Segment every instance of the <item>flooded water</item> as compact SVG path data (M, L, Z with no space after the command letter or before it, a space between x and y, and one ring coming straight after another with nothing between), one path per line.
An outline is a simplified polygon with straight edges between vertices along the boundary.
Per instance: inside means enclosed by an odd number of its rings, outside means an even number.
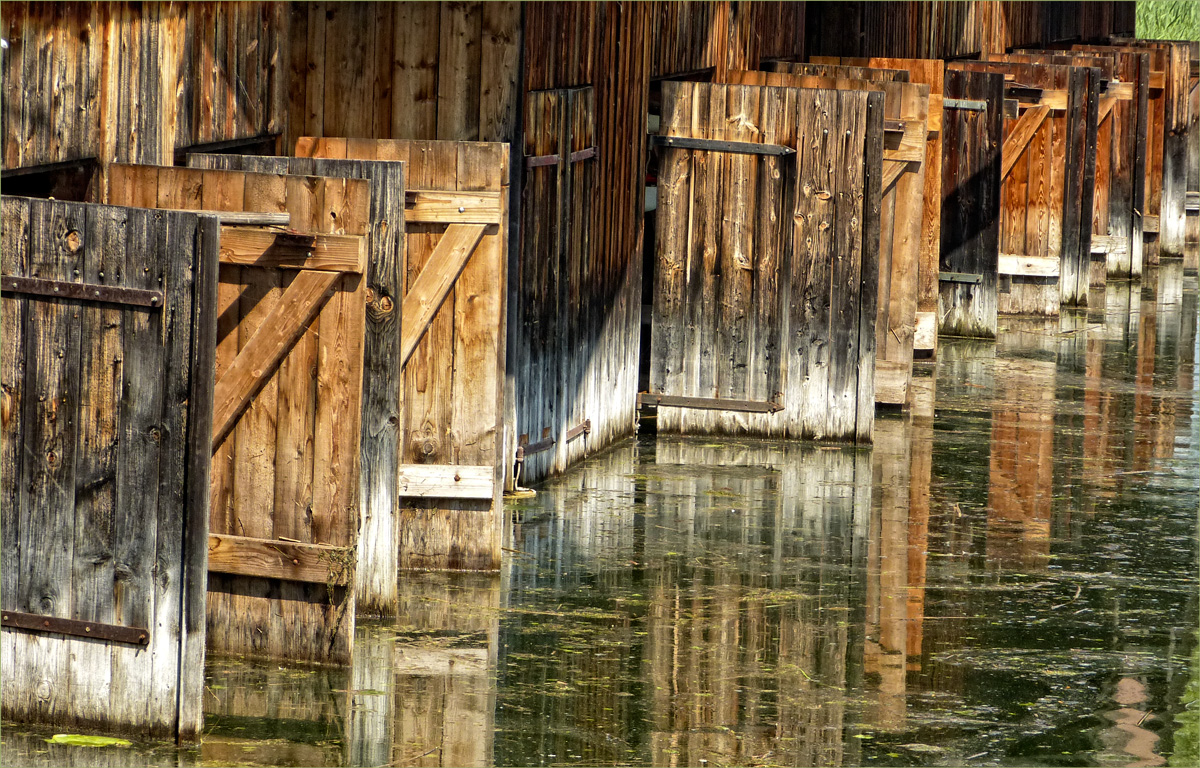
M918 364L912 413L878 418L873 450L729 439L639 438L599 455L510 508L515 520L505 572L498 576L404 574L401 619L361 624L352 669L318 670L222 659L208 661L205 739L186 752L148 745L86 753L44 743L45 734L6 728L0 764L476 765L853 766L875 765L1194 765L1197 757L1196 713L1182 715L1185 699L1197 697L1198 545L1200 458L1196 283L1174 264L1133 285L1119 282L1092 296L1092 308L1047 323L1004 319L996 344L945 340L937 362Z

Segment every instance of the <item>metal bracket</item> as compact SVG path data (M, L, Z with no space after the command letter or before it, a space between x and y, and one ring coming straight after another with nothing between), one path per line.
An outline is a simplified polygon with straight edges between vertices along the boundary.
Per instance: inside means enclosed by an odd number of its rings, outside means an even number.
M588 159L594 158L597 154L598 150L596 146L592 146L569 154L568 159L568 163L573 163Z
M5 275L0 280L0 292L11 294L20 294L102 302L106 303L142 306L158 309L162 307L163 297L161 292L157 291L92 284Z
M943 98L943 109L956 109L974 111L984 111L987 105L986 101L965 99L947 98Z
M794 149L780 145L681 137L656 135L651 138L654 145L671 148L692 149L743 154L753 154L773 156L787 156L796 154Z
M560 159L560 155L556 154L549 154L551 155L531 156L525 156L525 164L527 168L543 167L557 165Z
M53 617L4 610L0 615L0 623L3 627L45 633L52 633L91 638L112 642L141 646L148 645L150 632L146 629Z
M970 284L981 284L982 280L982 274L941 271L939 274L939 281Z
M570 442L582 435L590 434L591 428L591 422L589 418L587 420L568 430L566 434L566 442Z
M783 406L777 402L676 396L648 393L638 393L638 407L648 405L700 409L765 413L773 413L783 410Z

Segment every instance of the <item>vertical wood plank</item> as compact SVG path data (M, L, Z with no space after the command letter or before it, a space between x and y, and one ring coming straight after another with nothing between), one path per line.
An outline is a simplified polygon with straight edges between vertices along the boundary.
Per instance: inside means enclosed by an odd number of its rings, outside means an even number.
M394 8L394 38L392 72L393 97L391 130L389 137L415 139L433 139L438 137L438 73L440 30L440 3L398 3Z
M0 299L0 315L5 331L0 338L0 475L0 535L4 552L12 553L0 563L0 597L4 610L18 610L22 569L20 553L22 509L21 479L23 474L25 428L24 416L28 394L26 387L26 330L28 326L29 300L18 295L10 295ZM21 198L4 197L0 208L0 274L22 276L29 275L30 200ZM11 693L5 685L5 695Z
M480 80L482 10L479 2L448 2L441 5L437 100L437 138L444 140L469 141L479 137L480 91L472 85Z

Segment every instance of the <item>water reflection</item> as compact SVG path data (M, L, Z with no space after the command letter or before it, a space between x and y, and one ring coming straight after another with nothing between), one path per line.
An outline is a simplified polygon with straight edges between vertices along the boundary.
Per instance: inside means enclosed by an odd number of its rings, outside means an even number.
M352 669L322 669L210 659L205 697L206 735L198 751L139 744L125 753L71 751L44 743L45 733L4 729L2 764L517 765L1159 765L1174 750L1175 716L1192 669L1197 617L1196 511L1200 485L1196 281L1168 262L1139 284L1110 282L1086 309L1050 321L1009 319L996 343L945 340L937 362L918 366L907 415L878 419L872 450L733 439L645 439L617 446L542 489L537 498L513 503L512 551L501 576L404 574L399 619L360 623Z

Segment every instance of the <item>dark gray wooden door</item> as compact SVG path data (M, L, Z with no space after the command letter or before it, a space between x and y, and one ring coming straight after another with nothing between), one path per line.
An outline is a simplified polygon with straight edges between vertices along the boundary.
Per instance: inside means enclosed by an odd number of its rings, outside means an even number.
M3 530L3 678L15 684L4 691L4 718L185 737L199 733L203 666L205 583L218 241L217 219L193 214L5 197L3 201L2 280L3 348L0 352L3 440L0 456L0 502Z

